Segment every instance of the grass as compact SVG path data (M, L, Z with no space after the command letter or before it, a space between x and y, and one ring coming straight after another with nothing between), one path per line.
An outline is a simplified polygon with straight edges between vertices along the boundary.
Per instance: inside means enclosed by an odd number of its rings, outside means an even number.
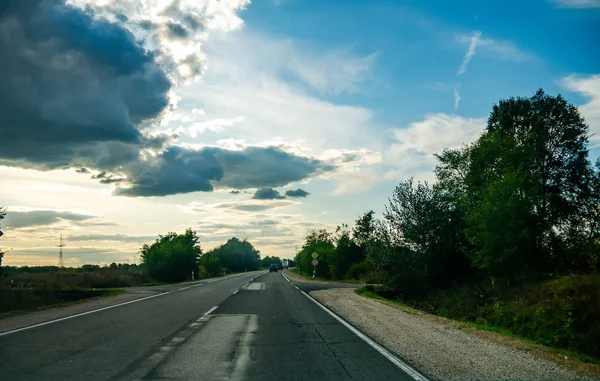
M315 277L315 279L312 278L312 273L301 272L299 273L298 274L297 269L288 269L287 274L292 274L296 276L298 276L307 280L316 281L329 282L333 282L353 284L363 284L363 282L359 280L353 279L344 279L340 280L334 279L328 279L319 277Z
M522 336L506 328L480 322L475 322L453 319L423 311L397 299L387 298L378 294L372 286L364 286L354 291L359 295L373 299L407 313L416 314L437 323L468 331L473 334L494 342L528 352L538 357L543 358L585 375L600 378L600 359L590 355L569 349L551 347L540 343L534 339Z
M111 288L109 289L95 289L73 290L43 290L21 289L0 289L0 314L4 317L28 311L37 310L55 307L60 307L84 302L95 299L119 295L125 292L124 290Z
M412 307L405 303L397 299L389 299L379 295L377 293L370 290L370 287L366 286L357 289L355 292L359 295L370 298L378 300L385 301L392 304L406 308L412 308Z

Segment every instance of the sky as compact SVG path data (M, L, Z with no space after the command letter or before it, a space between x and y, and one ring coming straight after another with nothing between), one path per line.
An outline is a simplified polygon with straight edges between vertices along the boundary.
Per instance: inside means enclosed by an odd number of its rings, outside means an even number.
M1 225L0 248L11 249L2 262L8 265L57 265L59 237L63 234L65 266L139 261L138 249L161 234L195 229L206 251L234 236L248 239L265 255L292 258L307 229L333 229L341 223L353 224L358 216L372 209L380 215L396 184L411 177L421 181L434 181L435 153L477 140L495 103L508 97L531 96L540 88L553 95L560 94L579 107L590 128L590 155L595 161L600 151L600 0L457 1L411 0L364 1L300 0L6 0L0 4L0 205L9 210Z

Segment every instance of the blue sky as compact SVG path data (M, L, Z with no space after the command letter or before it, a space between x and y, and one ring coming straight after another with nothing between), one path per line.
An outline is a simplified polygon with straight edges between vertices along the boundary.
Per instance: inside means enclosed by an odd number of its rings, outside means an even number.
M476 140L495 101L512 96L531 96L540 86L552 94L560 93L579 107L594 135L600 132L600 55L597 40L600 33L600 0L471 1L365 1L235 0L227 1L155 0L122 4L114 0L50 0L51 10L41 3L0 13L0 27L11 28L11 39L2 42L3 51L15 52L0 79L0 96L9 107L0 118L0 141L12 141L0 155L0 175L5 183L1 202L10 209L0 246L14 248L4 263L17 264L55 263L58 234L63 233L67 240L67 264L132 261L140 245L160 233L196 228L205 248L212 248L232 236L247 237L264 253L291 257L307 228L334 228L373 208L379 215L396 183L409 177L431 181L436 152ZM300 188L310 193L307 197L285 196L286 191ZM592 156L596 158L600 136L591 137ZM64 32L76 27L81 34ZM263 187L279 192L258 192Z

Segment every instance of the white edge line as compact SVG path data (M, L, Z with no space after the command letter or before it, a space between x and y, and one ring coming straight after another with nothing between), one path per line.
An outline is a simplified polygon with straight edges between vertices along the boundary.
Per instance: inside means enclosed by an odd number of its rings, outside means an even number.
M343 325L390 361L409 375L414 379L418 381L429 381L429 379L424 376L407 364L398 358L385 348L380 345L348 323L340 317L319 302L303 291L300 290L301 293L317 305ZM282 273L285 279L297 289L300 289L290 281L284 273Z
M187 286L189 287L184 287L179 289L179 291L185 290L190 288L192 286Z
M364 334L348 323L326 307L303 291L299 291L305 296L321 308L356 335L402 370L412 377L414 379L418 381L429 381L429 379L422 375L409 365L398 358L385 348L380 345Z
M208 315L218 308L218 306L215 306L213 307L203 314L206 315L204 316Z
M0 336L3 336L22 331L38 327L47 325L66 320L90 314L114 308L142 301L153 298L158 297L169 294L169 292L162 293L134 300L113 305L89 311L56 319L32 325L0 333Z
M232 294L233 295L237 294L239 290L235 290Z
M355 328L350 324L313 298L304 291L299 291L305 296L312 301L335 319L341 323L353 333L374 349L401 369L414 379L418 381L429 381L429 379L418 372L409 365L395 356L389 351L374 341L369 337Z

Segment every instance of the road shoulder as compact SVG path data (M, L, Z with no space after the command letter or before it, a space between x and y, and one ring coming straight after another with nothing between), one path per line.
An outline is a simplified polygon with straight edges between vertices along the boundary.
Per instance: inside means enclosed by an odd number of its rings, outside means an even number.
M538 380L592 380L599 375L590 368L570 367L586 373L586 377L546 359L538 357L538 353L527 350L524 342L516 346L500 334L500 342L491 337L492 332L477 333L475 329L466 329L457 322L429 315L419 311L404 308L361 296L356 294L354 289L331 289L312 291L310 295L383 346L433 378L443 380L468 379L488 380L505 379Z

